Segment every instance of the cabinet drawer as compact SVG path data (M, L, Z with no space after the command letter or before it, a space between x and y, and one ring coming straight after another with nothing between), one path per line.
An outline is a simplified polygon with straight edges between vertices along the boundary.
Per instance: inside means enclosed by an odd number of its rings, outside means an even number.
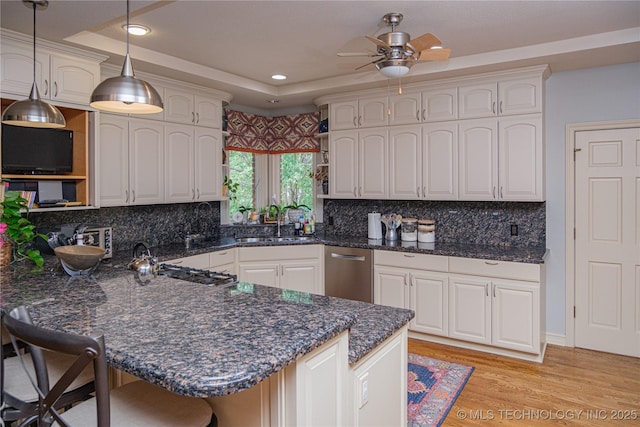
M399 267L424 270L439 271L448 271L448 256L409 253L392 251L376 250L374 253L374 261L375 265L385 265L395 267Z
M287 259L299 259L314 258L319 259L322 253L320 245L296 245L294 246L276 246L254 247L248 247L238 248L238 259L240 262L251 261L279 261Z
M541 278L540 265L536 264L510 262L469 258L449 257L449 272L473 275L512 279L536 282L540 282Z
M209 262L210 267L215 267L220 266L224 264L235 263L235 249L226 249L224 250L217 251L209 253L210 259L210 264Z

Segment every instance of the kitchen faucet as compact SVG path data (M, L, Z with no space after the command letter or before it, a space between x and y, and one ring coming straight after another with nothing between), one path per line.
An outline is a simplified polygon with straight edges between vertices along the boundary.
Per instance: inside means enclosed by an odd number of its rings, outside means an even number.
M270 211L272 207L275 207L276 209L276 216L277 230L276 237L279 238L281 237L281 233L280 214L280 209L278 205L274 204L273 204L271 205L270 205L269 209Z

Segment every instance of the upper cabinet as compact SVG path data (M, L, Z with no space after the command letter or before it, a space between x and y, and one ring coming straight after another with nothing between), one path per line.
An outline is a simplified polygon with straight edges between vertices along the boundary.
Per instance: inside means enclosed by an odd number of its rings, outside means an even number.
M36 80L41 98L58 101L88 106L91 94L96 86L100 83L100 62L107 57L80 54L75 51L71 53L59 51L44 46L39 42L36 59ZM33 82L33 45L27 42L8 37L3 32L2 45L0 56L0 87L4 96L14 95L21 98L29 95Z
M205 127L220 129L223 112L222 109L222 101L213 97L209 97L182 90L169 88L165 88L164 93L164 105L165 109L164 116L165 121L178 123L189 124Z
M479 118L509 115L536 113L542 113L542 77L508 79L497 81L467 85L459 87L459 119Z
M363 97L351 101L332 103L329 107L329 131L373 127L388 125L388 100L387 96L377 96L373 97Z
M389 125L399 125L457 120L458 116L458 102L457 87L435 87L421 92L406 93L395 95L389 97Z

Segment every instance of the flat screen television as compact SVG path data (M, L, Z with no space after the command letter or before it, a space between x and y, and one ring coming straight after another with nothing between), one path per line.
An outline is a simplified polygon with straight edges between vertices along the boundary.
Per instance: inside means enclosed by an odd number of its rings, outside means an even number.
M73 165L73 131L61 129L32 128L2 124L2 174L62 174L71 172Z

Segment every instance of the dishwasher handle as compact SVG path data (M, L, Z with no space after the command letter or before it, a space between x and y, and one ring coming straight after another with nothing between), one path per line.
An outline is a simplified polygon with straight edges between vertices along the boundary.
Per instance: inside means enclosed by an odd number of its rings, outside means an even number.
M346 260L353 261L359 261L364 262L365 260L365 256L349 255L345 254L341 254L333 252L331 254L332 259L333 258Z

